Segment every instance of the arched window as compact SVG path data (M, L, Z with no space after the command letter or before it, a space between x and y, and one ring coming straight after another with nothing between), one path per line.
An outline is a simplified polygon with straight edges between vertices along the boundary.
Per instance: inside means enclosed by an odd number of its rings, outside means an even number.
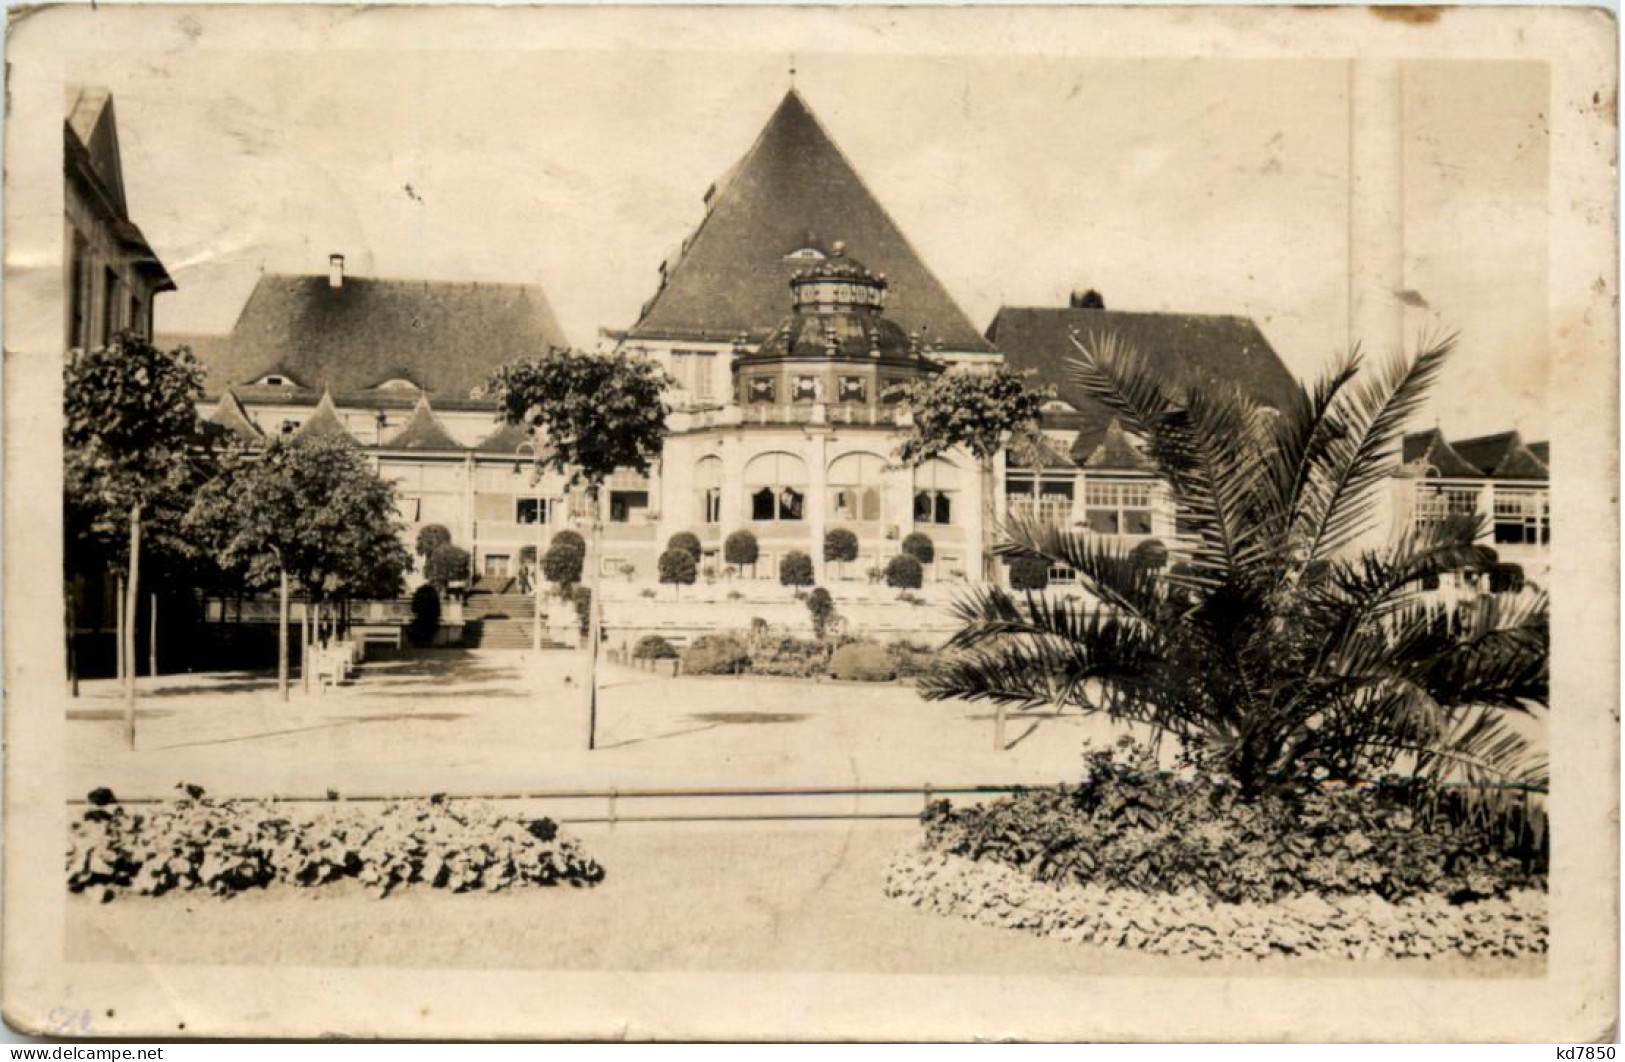
M700 524L714 525L721 523L722 501L723 463L719 456L707 455L700 458L695 464L694 479Z
M745 467L743 482L751 501L751 520L761 522L796 522L804 519L807 473L805 463L796 455L785 452L769 452L753 458Z
M830 463L828 471L828 483L831 491L830 506L832 516L837 520L854 521L877 521L881 519L881 486L887 462L876 453L860 452L842 455Z
M960 488L960 472L953 464L941 458L933 458L915 469L914 521L918 523L949 525L953 523L955 499Z

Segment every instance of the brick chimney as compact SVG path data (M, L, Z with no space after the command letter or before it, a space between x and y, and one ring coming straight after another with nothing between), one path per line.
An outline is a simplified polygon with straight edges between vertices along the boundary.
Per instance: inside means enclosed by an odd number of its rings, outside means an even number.
M329 284L332 289L341 289L344 281L344 266L345 258L343 254L331 254L329 261Z

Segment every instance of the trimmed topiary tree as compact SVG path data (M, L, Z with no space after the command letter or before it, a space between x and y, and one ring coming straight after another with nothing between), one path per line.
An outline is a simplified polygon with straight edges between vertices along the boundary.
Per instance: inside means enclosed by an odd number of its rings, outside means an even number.
M425 580L443 596L452 583L467 583L470 577L471 561L469 552L448 542L437 546L427 559L425 566Z
M579 535L566 531L554 537L543 557L543 575L563 593L581 580L585 555L585 544Z
M702 555L702 546L699 537L691 532L683 531L672 535L667 544L667 550L682 550L691 554L697 563Z
M821 641L825 638L830 621L834 618L836 612L832 597L826 589L820 587L811 591L806 602L815 636Z
M749 654L744 643L732 635L709 635L698 638L682 655L682 670L684 674L703 675L738 674L749 664Z
M438 524L427 524L420 528L416 537L415 546L416 555L426 558L432 555L436 548L442 545L452 544L452 537L449 531L445 526Z
M639 639L632 652L633 659L672 659L677 658L679 654L669 641L657 634L649 634Z
M1042 591L1047 588L1048 582L1049 563L1045 558L1034 556L1018 556L1011 563L1009 569L1009 581L1012 589L1026 591Z
M923 568L919 560L912 556L899 554L886 564L885 576L887 587L909 590L921 588L923 580Z
M674 585L674 596L680 596L680 585L693 585L697 576L697 564L695 555L687 550L679 547L671 547L662 553L658 560L659 582Z
M1130 563L1143 570L1158 570L1165 566L1169 556L1167 548L1159 539L1149 539L1136 545L1129 555Z
M781 585L792 587L802 587L814 585L814 571L812 559L808 554L800 551L790 551L781 559L779 576Z
M826 563L833 562L841 566L839 570L844 577L844 564L856 560L859 552L859 542L857 536L851 531L845 528L833 528L826 532L823 547L823 556Z
M724 561L741 572L744 567L756 565L759 557L759 546L755 535L747 530L738 530L728 535L724 544Z
M426 583L415 590L411 599L411 620L406 629L407 637L414 646L425 647L431 645L441 621L441 606L439 594L434 587Z
M900 545L902 554L912 557L922 565L931 564L934 559L934 544L930 536L922 532L913 532L905 537Z

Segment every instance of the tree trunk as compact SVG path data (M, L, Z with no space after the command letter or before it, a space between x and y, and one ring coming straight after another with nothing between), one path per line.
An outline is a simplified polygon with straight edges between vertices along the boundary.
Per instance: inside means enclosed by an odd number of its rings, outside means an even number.
M596 488L591 491L591 546L588 552L591 566L587 574L589 585L589 622L587 644L589 659L587 682L588 720L587 747L589 751L596 748L596 726L597 704L596 671L601 625L601 561L603 528L599 510L599 493Z
M67 611L67 661L69 673L71 697L79 697L79 677L77 663L77 620L80 609L80 588L76 577L69 579L66 607Z
M125 622L126 576L121 574L116 577L115 633L115 676L119 687L122 691L126 670L124 630Z
M150 599L149 648L149 675L155 679L158 675L158 595L154 592L149 595Z
M126 718L126 735L129 748L135 749L136 717L135 662L136 658L135 629L138 616L139 596L139 570L141 531L141 504L132 505L130 513L129 577L126 589L124 635L124 654L126 669L123 681Z
M289 647L288 643L289 623L289 588L286 570L282 569L279 574L278 671L278 688L281 701L285 703L289 700Z
M311 642L310 627L311 600L308 594L304 597L301 618L301 681L302 691L308 695L311 689L310 682L311 660L310 646Z

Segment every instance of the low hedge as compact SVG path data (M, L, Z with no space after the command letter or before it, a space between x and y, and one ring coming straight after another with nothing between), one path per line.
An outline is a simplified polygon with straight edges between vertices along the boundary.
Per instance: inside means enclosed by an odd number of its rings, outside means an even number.
M1421 821L1414 809L1417 794L1406 787L1312 788L1245 801L1233 788L1203 777L1183 778L1158 770L1148 751L1129 743L1088 755L1089 775L1082 785L1030 790L987 804L954 809L945 801L934 802L923 815L926 846L938 852L1011 867L1034 879L1163 894L1194 893L1218 902L1269 903L1307 894L1330 896L1374 895L1392 901L1428 895L1459 903L1505 895L1521 888L1545 888L1546 848L1510 852L1491 828L1468 821Z
M994 926L1018 929L1070 943L1127 948L1208 960L1243 960L1296 955L1341 959L1428 958L1452 955L1507 957L1546 953L1548 940L1547 897L1541 889L1516 889L1501 897L1457 906L1438 896L1423 896L1392 902L1372 893L1328 897L1307 893L1269 904L1217 902L1192 889L1170 894L1088 885L1044 883L1010 866L918 847L897 857L888 868L884 893L925 910Z
M891 681L897 677L897 666L882 646L865 642L855 642L838 648L829 661L829 674L837 680L879 682Z
M91 794L92 806L71 824L66 881L71 892L98 890L103 903L123 893L157 895L173 890L205 889L220 896L273 885L315 886L352 878L381 896L411 883L460 892L525 886L592 885L604 879L604 870L549 818L523 819L495 812L488 804L433 797L368 805L327 804L296 811L286 804L252 799L212 801L196 786L184 788L188 796L138 811L124 808L104 789Z
M696 639L682 654L682 672L689 675L738 674L748 666L750 658L747 648L741 640L730 635L706 635Z

